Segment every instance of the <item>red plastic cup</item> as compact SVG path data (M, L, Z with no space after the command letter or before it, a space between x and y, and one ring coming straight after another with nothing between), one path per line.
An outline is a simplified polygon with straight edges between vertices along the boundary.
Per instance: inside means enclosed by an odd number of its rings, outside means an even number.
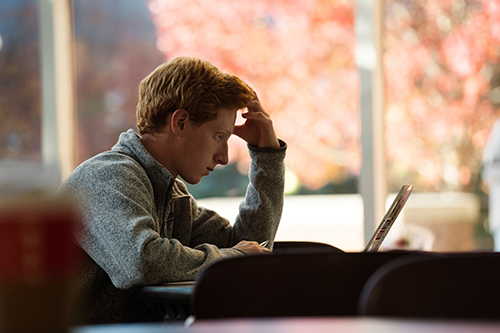
M76 224L76 212L72 204L41 196L26 196L3 202L0 206L0 332L64 332L69 329L74 309L73 291L75 282L76 248L73 231Z

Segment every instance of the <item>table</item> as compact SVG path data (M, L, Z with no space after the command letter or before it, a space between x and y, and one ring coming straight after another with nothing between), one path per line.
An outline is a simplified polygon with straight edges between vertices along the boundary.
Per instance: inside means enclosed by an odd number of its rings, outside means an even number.
M194 282L184 282L180 283L170 283L165 285L151 286L146 286L141 289L141 296L153 302L171 303L180 304L189 304L190 300L194 287Z
M161 305L164 317L166 321L173 320L184 320L191 314L190 307L190 300L194 287L194 281L185 281L183 282L178 282L155 286L146 286L141 289L141 297L148 301Z
M402 332L407 333L435 332L440 333L491 333L500 331L500 322L474 321L455 321L388 319L364 317L294 317L292 318L255 319L223 320L213 320L197 321L187 329L182 323L164 324L134 324L104 325L73 328L69 333L133 333L146 332L150 333L169 332L175 333L182 332L202 333L269 332L277 333L284 332L293 333L312 332L316 333L329 332L357 333L361 332L388 333Z

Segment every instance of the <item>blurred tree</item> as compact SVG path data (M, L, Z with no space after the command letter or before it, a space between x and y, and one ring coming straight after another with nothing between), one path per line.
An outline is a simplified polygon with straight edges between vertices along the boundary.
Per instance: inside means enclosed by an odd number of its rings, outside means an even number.
M158 33L158 46L168 59L181 55L192 55L208 59L223 69L244 77L255 87L274 119L279 133L290 145L287 163L303 184L316 188L349 174L356 174L360 168L358 105L358 81L353 54L355 39L353 28L354 6L353 1L217 1L217 7L212 2L191 0L182 2L150 0L149 5ZM456 190L472 191L476 187L482 151L500 100L497 64L500 32L499 0L422 1L386 0L385 23L386 27L384 60L387 86L387 105L386 124L387 158L391 188L396 190L402 182L413 182L421 191ZM239 149L233 149L235 159L246 162L245 155L237 156Z
M449 190L474 191L478 181L483 149L500 104L500 75L498 61L500 54L500 0L432 0L424 1L386 0L384 52L385 71L387 86L387 106L386 131L389 177L393 190L403 182L417 183L419 190L438 191Z
M177 56L195 56L210 61L223 70L241 76L256 90L267 111L271 113L279 136L289 143L286 166L297 175L301 183L311 188L319 188L331 181L340 181L358 173L360 166L360 127L358 107L358 92L359 84L354 55L356 39L354 33L354 2L349 0L321 0L299 1L271 0L219 0L215 2L198 0L171 1L151 0L147 3L157 30L157 45L167 60ZM235 139L231 141L230 159L240 161L240 167L247 168L248 156L241 140Z
M110 149L116 142L119 134L129 128L135 128L135 110L137 103L137 88L141 80L151 71L162 62L163 57L156 47L156 36L148 11L145 5L146 1L128 0L74 0L75 47L77 90L78 128L78 161L80 162L100 152Z

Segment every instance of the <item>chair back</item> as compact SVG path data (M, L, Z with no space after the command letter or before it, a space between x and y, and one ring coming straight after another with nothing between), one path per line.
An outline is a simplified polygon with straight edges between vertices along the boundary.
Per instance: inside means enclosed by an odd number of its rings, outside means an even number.
M493 253L485 254L469 254L446 254L441 258L429 258L407 261L395 260L381 267L367 282L362 292L359 303L361 315L374 316L440 318L465 318L488 319L500 319L500 307L498 303L500 299L500 254Z
M295 316L353 316L357 314L359 296L366 281L378 268L389 261L409 254L404 252L398 253L346 253L310 252L302 253L247 256L221 260L208 267L197 279L191 301L191 310L196 319L242 317Z
M321 252L340 253L344 253L346 252L330 244L326 243L310 241L276 241L273 246L273 254L281 254L303 252Z

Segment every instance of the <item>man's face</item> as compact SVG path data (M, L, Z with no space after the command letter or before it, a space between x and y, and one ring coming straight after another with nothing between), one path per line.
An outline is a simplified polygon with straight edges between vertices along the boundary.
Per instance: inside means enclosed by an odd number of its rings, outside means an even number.
M232 135L237 114L236 110L220 109L216 119L205 123L198 127L188 119L187 128L187 132L184 138L181 156L177 162L179 174L185 181L191 184L195 184L199 183L202 177L208 175L219 164L226 165L228 162L228 138Z

